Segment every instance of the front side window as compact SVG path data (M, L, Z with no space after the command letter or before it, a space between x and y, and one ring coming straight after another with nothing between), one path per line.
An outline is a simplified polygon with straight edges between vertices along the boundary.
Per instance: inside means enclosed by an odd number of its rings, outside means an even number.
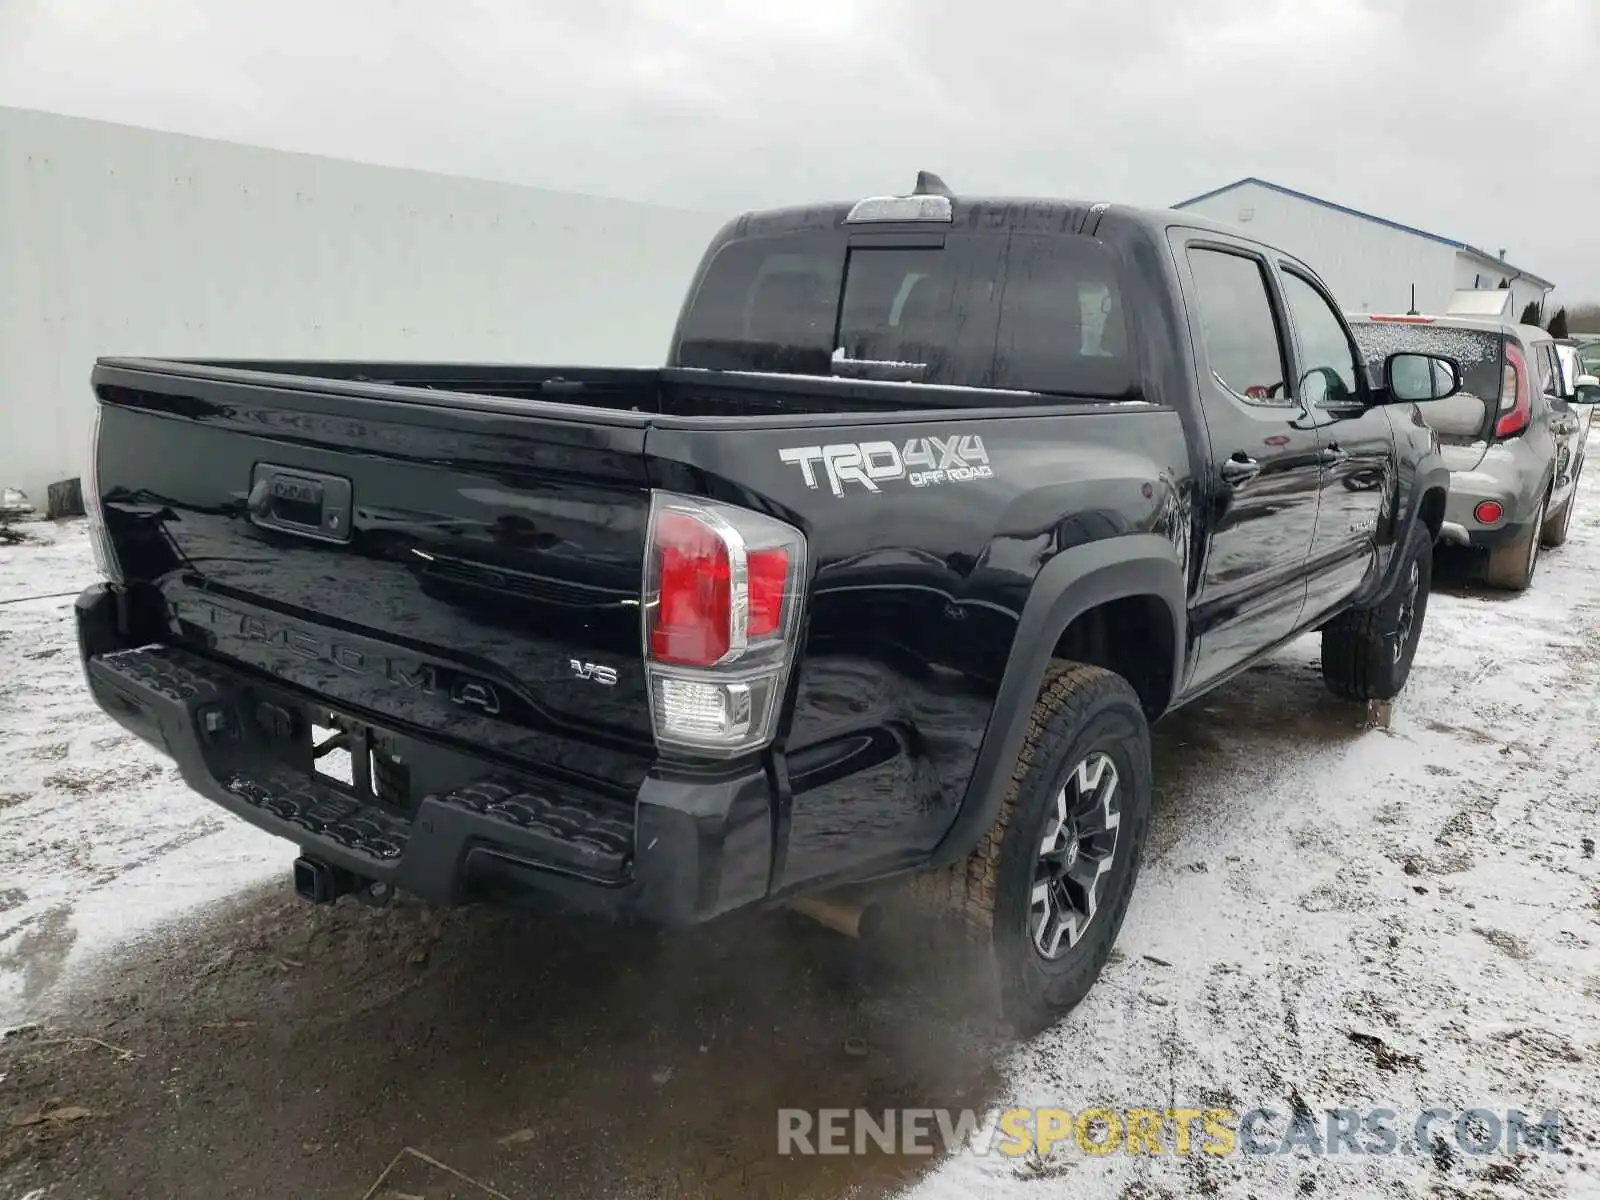
M1194 247L1187 254L1197 293L1197 309L1202 329L1202 340L1212 375L1227 389L1248 402L1262 404L1286 404L1285 371L1277 325L1266 283L1263 263L1252 257L1214 249Z
M1337 406L1358 402L1360 394L1356 371L1356 362L1343 324L1322 293L1301 276L1286 270L1283 275L1286 302L1294 318L1300 352L1298 394L1304 404Z

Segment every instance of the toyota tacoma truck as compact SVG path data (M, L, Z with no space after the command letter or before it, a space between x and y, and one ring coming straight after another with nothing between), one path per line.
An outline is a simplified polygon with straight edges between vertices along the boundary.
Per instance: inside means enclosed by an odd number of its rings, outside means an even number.
M1152 811L1151 723L1308 631L1320 630L1322 675L1352 701L1392 697L1404 686L1422 627L1449 476L1418 405L1456 393L1462 370L1452 359L1408 352L1369 369L1329 291L1309 266L1236 230L1175 212L1056 200L963 199L925 173L911 194L740 215L717 234L692 279L662 368L100 358L91 374L98 414L87 491L101 580L75 602L86 684L107 714L170 756L195 792L299 847L295 883L303 896L521 902L674 928L758 904L869 905L837 896L914 895L951 928L976 930L1006 1015L1019 1029L1036 1028L1082 999L1102 968L1125 915Z

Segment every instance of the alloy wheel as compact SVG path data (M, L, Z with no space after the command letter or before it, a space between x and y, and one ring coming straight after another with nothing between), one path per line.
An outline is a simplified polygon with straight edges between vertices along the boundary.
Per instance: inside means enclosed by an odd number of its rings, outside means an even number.
M1093 919L1100 904L1116 853L1121 811L1117 790L1120 777L1109 754L1096 750L1076 765L1055 797L1054 807L1047 817L1036 864L1031 898L1030 923L1035 950L1046 960L1055 960L1078 943Z
M1410 566L1404 595L1397 619L1397 627L1392 649L1393 661L1399 663L1412 637L1420 591L1420 565L1414 560Z

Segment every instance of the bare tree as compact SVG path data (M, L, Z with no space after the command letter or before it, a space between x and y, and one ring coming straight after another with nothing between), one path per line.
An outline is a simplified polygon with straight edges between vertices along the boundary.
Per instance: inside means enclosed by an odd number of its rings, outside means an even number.
M1588 302L1570 306L1568 310L1568 328L1571 333L1600 334L1600 303Z

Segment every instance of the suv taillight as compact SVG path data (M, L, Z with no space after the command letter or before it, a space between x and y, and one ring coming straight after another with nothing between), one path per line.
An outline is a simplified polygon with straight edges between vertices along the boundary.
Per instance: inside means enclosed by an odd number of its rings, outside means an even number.
M96 400L87 467L80 481L94 564L101 577L110 582L119 584L124 582L104 520L98 476L102 412L101 404Z
M722 756L740 754L765 746L773 737L794 648L804 590L806 538L792 526L742 508L656 491L652 497L643 585L643 633L653 725L658 744Z
M1505 351L1506 363L1504 368L1500 412L1494 427L1494 435L1501 438L1512 437L1526 429L1531 422L1531 382L1525 359L1517 348L1508 344Z

